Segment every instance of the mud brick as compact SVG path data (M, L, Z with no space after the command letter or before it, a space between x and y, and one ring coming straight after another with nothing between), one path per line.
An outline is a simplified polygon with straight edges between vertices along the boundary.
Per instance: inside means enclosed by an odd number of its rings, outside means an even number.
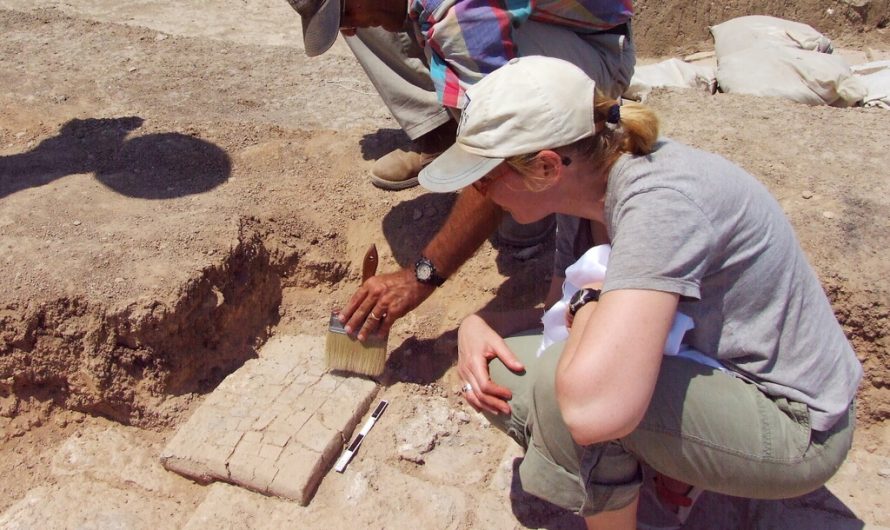
M348 378L323 372L323 338L302 336L277 337L264 347L257 359L252 359L226 378L180 429L162 453L161 461L166 468L202 482L217 480L229 482L256 491L283 497L307 504L361 418L367 411L377 389L375 382L359 378Z

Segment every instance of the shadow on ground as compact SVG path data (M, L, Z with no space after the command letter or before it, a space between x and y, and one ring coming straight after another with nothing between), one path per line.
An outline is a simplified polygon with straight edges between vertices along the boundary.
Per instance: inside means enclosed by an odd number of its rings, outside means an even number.
M796 529L819 530L862 530L865 526L847 506L824 486L802 497L780 500L757 500L726 496L710 492L703 493L699 499L684 526L683 530L709 530L722 529L745 530L781 530ZM519 472L522 459L518 458L513 461L513 476L510 495L511 508L519 523L528 528L545 528L551 530L582 530L586 527L583 519L571 512L527 493L523 490ZM650 523L652 528L662 527L671 528L666 521L641 521ZM641 505L652 502L651 497L641 494ZM640 513L651 513L651 506L641 506Z
M490 242L497 251L496 264L499 272L507 278L498 289L495 299L488 304L487 309L500 310L531 306L541 302L546 294L551 274L554 240L552 235L541 242L525 249L500 242L496 235L492 235ZM400 202L387 212L382 222L383 232L398 264L403 267L411 266L443 224L457 197L456 193L442 194L429 193ZM540 286L529 293L525 286L530 284ZM530 278L541 280L528 283Z
M373 133L365 134L359 142L363 160L376 160L390 152L400 147L410 145L410 138L400 129L379 129Z
M42 141L32 150L19 154L0 157L0 198L28 189L45 185L65 176L80 173L94 173L96 178L110 189L129 197L154 200L180 197L209 191L227 180L231 173L231 160L224 150L212 143L180 133L154 133L127 139L127 135L142 125L144 120L138 116L137 117L74 119L66 123L56 136Z
M430 384L442 378L447 371L456 362L457 328L445 332L435 339L420 340L414 337L409 338L390 352L387 362L387 368L382 383L387 386L400 382L406 382L418 384Z
M412 199L404 200L394 205L385 215L382 224L383 231L394 258L401 267L412 265L427 244L443 224L457 197L456 193L443 194L427 193Z

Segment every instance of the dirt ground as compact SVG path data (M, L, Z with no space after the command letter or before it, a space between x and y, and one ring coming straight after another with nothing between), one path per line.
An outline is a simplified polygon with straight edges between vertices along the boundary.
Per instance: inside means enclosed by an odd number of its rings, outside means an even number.
M0 514L33 491L62 483L53 460L69 440L109 429L152 454L209 390L251 356L271 334L323 334L330 308L344 301L358 282L357 262L368 243L377 242L383 270L410 263L444 219L454 198L415 190L393 193L372 188L365 177L372 160L405 140L343 42L319 59L302 55L298 18L282 0L227 2L0 0L0 230L0 344ZM887 179L889 113L878 109L814 108L779 100L681 91L656 91L649 101L660 113L666 135L726 156L760 177L784 206L866 370L858 404L857 471L842 476L846 507L865 523L890 526L890 508L880 500L890 481L890 355L888 349L890 183ZM461 317L481 307L507 308L542 300L552 241L528 257L492 240L430 300L394 327L383 393L394 405L388 415L410 423L425 400L440 399L463 412L453 368L455 329ZM890 57L887 2L791 2L775 6L754 0L718 9L639 1L635 29L641 53L666 55L707 49L706 24L747 13L773 13L810 23L837 39L853 62ZM504 443L496 432L479 428L465 439L495 455L477 470L486 477L496 475ZM469 458L449 449L425 467L395 459L405 476L422 479L437 470L447 475L447 458ZM170 486L183 510L192 509L206 493L186 481ZM385 440L398 437L399 421L381 425L366 454L385 454ZM516 526L541 527L554 514L518 513ZM337 481L323 483L315 502L329 507ZM338 520L319 508L314 523L329 526ZM409 498L413 482L407 481L389 494ZM387 526L384 512L368 521L369 526ZM485 519L478 514L461 525L478 527Z

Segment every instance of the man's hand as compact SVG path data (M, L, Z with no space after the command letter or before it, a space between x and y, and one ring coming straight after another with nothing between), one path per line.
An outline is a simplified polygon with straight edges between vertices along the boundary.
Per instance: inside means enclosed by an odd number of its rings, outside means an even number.
M362 341L372 334L386 335L395 321L415 308L431 295L436 287L420 283L416 278L412 267L392 273L373 276L363 283L338 316L347 333L351 335L357 333L357 338Z
M365 340L371 333L386 334L396 320L414 309L433 293L436 287L417 282L413 266L394 273L375 276L367 280L351 298L338 317L349 335L357 333L358 340ZM423 255L430 259L443 277L450 277L479 247L482 243L497 227L503 210L471 186L461 192L444 225L423 251Z
M495 414L510 414L511 409L507 401L512 398L512 392L507 388L496 384L490 379L488 363L495 358L500 359L506 367L515 372L524 372L524 367L504 341L480 316L473 314L463 320L458 331L458 372L462 380L472 388L465 391L465 398L477 410L482 409Z

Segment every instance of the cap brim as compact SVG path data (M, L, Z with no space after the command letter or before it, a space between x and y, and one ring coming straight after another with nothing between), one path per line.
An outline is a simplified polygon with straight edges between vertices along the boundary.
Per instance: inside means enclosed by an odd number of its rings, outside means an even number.
M453 192L470 185L490 172L502 162L504 158L490 158L472 154L463 149L459 144L455 143L422 170L419 175L419 183L425 188L434 192Z
M339 30L340 20L341 0L324 0L315 15L308 20L303 18L303 29L304 47L306 55L312 57L320 55L327 51L335 43Z

